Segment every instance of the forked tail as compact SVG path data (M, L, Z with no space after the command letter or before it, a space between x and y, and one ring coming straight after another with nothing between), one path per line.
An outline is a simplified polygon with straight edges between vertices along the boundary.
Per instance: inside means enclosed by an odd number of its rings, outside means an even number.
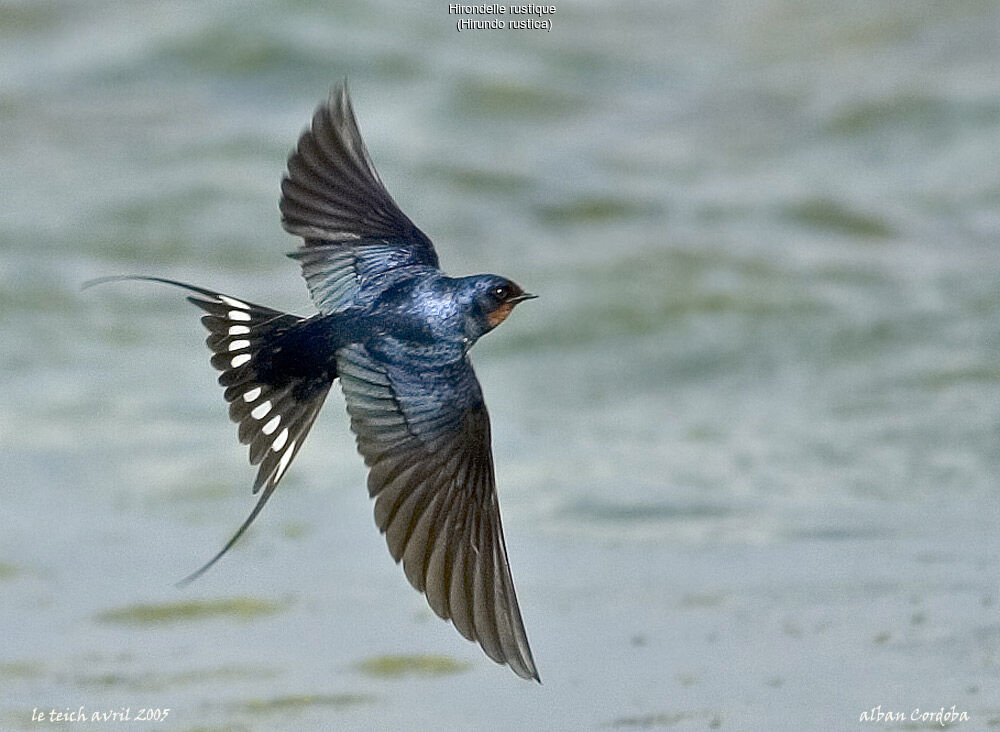
M133 280L158 282L182 288L197 294L186 298L206 312L201 319L209 333L206 342L212 352L211 364L221 372L218 381L224 388L231 419L237 423L239 441L249 445L250 464L259 466L252 493L261 495L251 514L225 546L205 565L178 583L183 586L198 578L229 550L259 514L296 455L322 406L336 373L335 363L309 336L309 320L241 300L234 297L170 279L148 276L128 275L95 279L84 284L84 289L107 282Z

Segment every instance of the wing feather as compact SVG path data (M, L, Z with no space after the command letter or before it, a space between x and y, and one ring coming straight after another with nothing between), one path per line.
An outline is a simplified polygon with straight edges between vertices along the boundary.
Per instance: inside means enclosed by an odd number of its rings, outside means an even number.
M452 571L449 589L449 602L452 622L462 635L469 640L477 640L471 612L472 605L471 582L475 566L468 566L472 543L471 532L471 515L463 509L460 513L459 529L454 536L454 543L451 550L452 560Z

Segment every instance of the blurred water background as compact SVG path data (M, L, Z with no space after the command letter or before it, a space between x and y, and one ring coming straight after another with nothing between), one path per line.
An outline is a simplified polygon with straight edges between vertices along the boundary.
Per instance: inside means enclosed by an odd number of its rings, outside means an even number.
M558 0L552 31L458 32L444 2L3 1L0 5L0 625L0 728L33 729L32 710L171 708L166 722L108 726L181 730L360 729L857 729L864 711L965 710L970 730L1000 724L997 499L1000 364L1000 5L991 2L641 1L625 4ZM345 75L374 161L401 207L433 238L448 273L501 272L540 295L477 346L473 357L490 406L509 553L543 686L521 682L435 617L393 564L376 529L338 389L267 511L231 555L189 589L172 585L218 550L250 509L252 474L225 411L194 309L169 288L131 283L80 293L85 279L138 272L182 279L304 315L313 312L276 211L283 162L319 100Z

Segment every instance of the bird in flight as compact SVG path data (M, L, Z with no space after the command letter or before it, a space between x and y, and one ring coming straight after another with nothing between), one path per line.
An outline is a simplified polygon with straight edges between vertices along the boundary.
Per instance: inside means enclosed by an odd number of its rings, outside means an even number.
M280 203L284 230L303 239L303 245L289 256L298 260L318 314L303 318L200 287L159 277L135 276L101 278L87 284L127 279L161 282L191 291L187 299L202 309L212 361L241 442L249 445L250 464L259 465L252 492L260 496L249 517L217 555L183 582L195 580L226 553L258 515L299 451L334 381L340 380L358 449L369 469L367 481L377 526L385 535L390 553L436 614L451 621L463 637L478 642L488 656L526 679L539 680L517 602L502 531L492 455L489 416L468 353L479 338L500 324L517 304L533 297L507 278L489 274L453 278L442 273L432 242L397 206L380 179L362 139L344 83L317 110L287 162Z

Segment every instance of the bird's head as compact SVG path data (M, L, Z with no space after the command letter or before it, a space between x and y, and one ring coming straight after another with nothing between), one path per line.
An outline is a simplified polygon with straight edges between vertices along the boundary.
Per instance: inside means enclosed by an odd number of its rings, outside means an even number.
M465 305L464 332L471 343L503 322L518 303L537 297L524 291L520 286L508 279L495 275L480 275L464 278L461 299Z

